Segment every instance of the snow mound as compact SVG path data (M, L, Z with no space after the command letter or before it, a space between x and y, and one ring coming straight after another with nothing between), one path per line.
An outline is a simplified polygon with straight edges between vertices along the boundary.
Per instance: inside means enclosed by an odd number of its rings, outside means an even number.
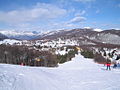
M87 59L80 55L76 55L75 58L74 58L70 61L63 64L60 64L58 68L69 69L86 69L95 68L95 67L98 68L98 67L95 66L97 65L95 64L94 63L92 59ZM89 66L90 67L85 67L85 66Z

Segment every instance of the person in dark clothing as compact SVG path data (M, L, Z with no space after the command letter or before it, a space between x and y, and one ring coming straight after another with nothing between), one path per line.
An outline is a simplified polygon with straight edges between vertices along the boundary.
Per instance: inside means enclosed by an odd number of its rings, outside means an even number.
M118 67L117 66L116 62L113 67L114 68Z

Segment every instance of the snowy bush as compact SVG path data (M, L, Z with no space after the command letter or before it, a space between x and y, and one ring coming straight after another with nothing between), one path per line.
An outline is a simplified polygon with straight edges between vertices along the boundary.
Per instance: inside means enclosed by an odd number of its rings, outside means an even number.
M84 50L81 52L81 56L82 55L86 58L94 58L94 55L92 51L86 50Z

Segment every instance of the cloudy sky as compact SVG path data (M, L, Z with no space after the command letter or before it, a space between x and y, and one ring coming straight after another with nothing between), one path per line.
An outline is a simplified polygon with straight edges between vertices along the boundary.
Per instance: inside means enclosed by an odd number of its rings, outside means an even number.
M3 30L30 30L37 31L41 30L44 31L62 29L66 29L79 28L88 27L105 29L118 28L120 28L120 0L0 0L0 29Z

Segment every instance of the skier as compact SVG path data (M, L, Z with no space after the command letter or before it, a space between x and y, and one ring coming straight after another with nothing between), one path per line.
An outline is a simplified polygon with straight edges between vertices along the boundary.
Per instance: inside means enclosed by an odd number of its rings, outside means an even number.
M116 62L113 67L114 68L118 67L117 66Z
M117 66L117 64L116 59L113 59L112 63L113 61L113 68L116 68Z
M24 63L22 61L21 66L24 66Z
M111 62L109 60L106 64L107 68L106 70L111 70L110 65L111 67Z

